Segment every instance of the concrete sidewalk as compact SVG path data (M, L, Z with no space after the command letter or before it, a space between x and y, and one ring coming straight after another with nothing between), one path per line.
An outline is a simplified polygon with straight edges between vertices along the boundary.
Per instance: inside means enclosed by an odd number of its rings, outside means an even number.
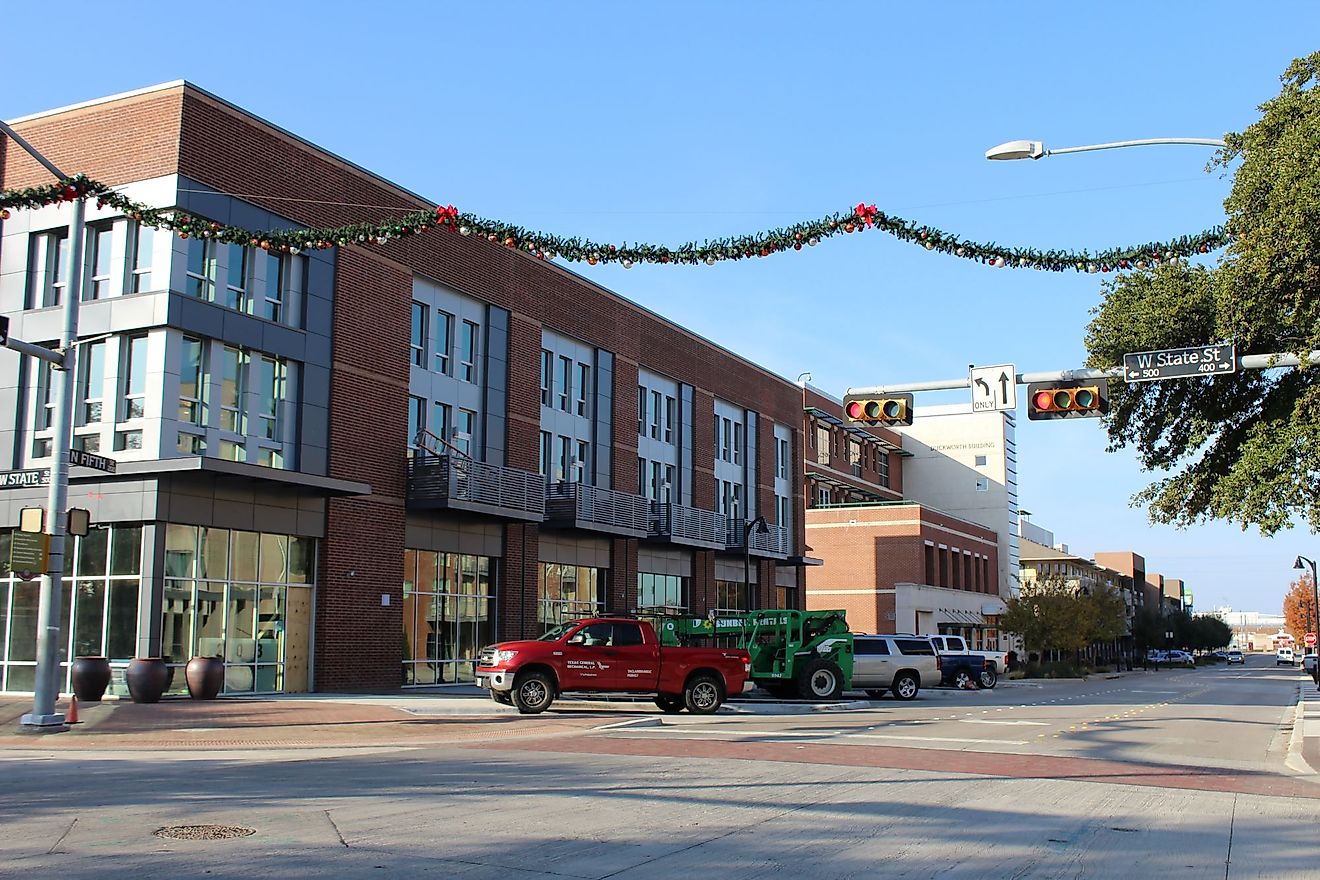
M1294 717L1293 729L1288 758L1286 764L1296 772L1320 776L1320 692L1308 676L1301 685Z

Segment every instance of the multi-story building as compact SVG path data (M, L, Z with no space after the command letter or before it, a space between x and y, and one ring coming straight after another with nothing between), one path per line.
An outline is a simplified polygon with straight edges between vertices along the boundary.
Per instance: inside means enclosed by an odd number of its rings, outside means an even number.
M532 635L571 615L660 607L694 612L803 604L802 401L799 387L561 267L480 237L437 227L420 234L293 253L155 229L93 201L89 203L73 446L116 459L114 475L74 468L69 504L90 510L95 529L72 544L64 592L62 657L103 653L121 665L133 656L218 654L226 659L228 693L388 688L469 680L480 644ZM248 230L341 227L435 207L426 200L187 83L174 83L15 120L12 126L62 168L113 186L137 202ZM57 204L13 212L0 231L0 304L15 337L43 345L58 341L67 271L71 207ZM0 353L0 409L16 415L0 427L0 469L46 467L53 456L51 373L39 360ZM23 692L33 686L37 587L8 574L0 583L0 689ZM0 183L7 190L49 182L48 174L13 143L4 142ZM22 507L45 504L41 489L0 492L1 553Z
M913 456L903 448L904 438L895 431L847 424L842 417L842 401L806 384L803 389L807 539L812 554L824 564L807 569L807 602L812 609L846 609L852 630L866 632L948 633L962 635L977 647L998 648L997 616L1005 609L999 594L999 542L995 531L943 511L904 498L905 471Z

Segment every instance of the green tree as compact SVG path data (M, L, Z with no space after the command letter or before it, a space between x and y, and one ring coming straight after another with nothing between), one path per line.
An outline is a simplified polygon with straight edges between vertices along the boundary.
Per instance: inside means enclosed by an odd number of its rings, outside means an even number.
M1075 652L1096 641L1111 641L1125 634L1125 604L1117 591L1107 587L1096 587L1087 594L1068 584L1061 577L1044 578L1023 588L1020 595L1008 600L1006 613L1001 617L1001 629L1020 635L1028 649Z
M1232 241L1214 267L1161 264L1123 274L1106 285L1087 332L1088 366L1105 369L1120 364L1125 353L1233 341L1241 354L1320 350L1320 106L1320 54L1294 60L1283 76L1281 93L1261 106L1261 119L1241 133L1230 133L1211 167L1237 166L1225 208ZM1152 521L1185 526L1211 519L1224 519L1274 535L1299 514L1313 530L1320 529L1320 497L1313 489L1320 481L1320 369L1285 369L1151 383L1112 383L1107 426L1111 450L1132 446L1144 467L1162 474L1132 499L1147 506Z
M1165 639L1165 620L1158 609L1143 607L1134 617L1132 631L1135 643L1139 651L1144 652L1149 649L1163 647Z

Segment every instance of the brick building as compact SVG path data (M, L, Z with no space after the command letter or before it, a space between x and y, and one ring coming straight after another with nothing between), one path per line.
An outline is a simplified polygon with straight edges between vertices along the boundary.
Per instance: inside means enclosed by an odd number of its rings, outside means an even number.
M89 207L73 445L117 460L115 475L73 469L69 504L90 509L95 530L72 545L64 606L66 655L105 653L120 667L132 656L222 654L228 693L391 688L470 680L476 649L497 638L533 636L568 615L659 606L690 611L800 605L803 552L802 401L800 388L570 271L477 237L447 231L285 255L152 229L92 203ZM174 83L15 120L13 127L62 168L116 187L138 202L253 230L380 222L431 203L187 83ZM0 304L15 337L43 345L59 338L71 208L54 206L14 212L0 231ZM0 408L17 415L0 426L0 469L46 467L52 454L50 374L38 361L11 353L0 356ZM0 582L0 607L9 636L0 649L1 690L27 691L32 684L37 585L8 576ZM49 176L16 145L0 138L0 185L9 190L49 182ZM17 489L0 496L1 553L22 507L45 504L44 491ZM743 584L744 548L752 561L750 585Z

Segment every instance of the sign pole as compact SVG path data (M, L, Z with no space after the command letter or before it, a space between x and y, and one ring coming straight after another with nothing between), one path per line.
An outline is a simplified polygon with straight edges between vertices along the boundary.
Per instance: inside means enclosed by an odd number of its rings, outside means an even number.
M37 663L32 713L22 715L21 724L24 728L39 730L64 730L65 716L55 711L60 689L59 645L61 636L62 604L69 456L72 434L72 408L75 383L77 328L82 286L85 214L85 198L80 196L73 202L73 217L70 230L69 276L64 295L61 346L62 362L53 366L50 379L58 394L53 419L52 459L47 504L47 531L50 536L49 564L40 589L37 640Z

